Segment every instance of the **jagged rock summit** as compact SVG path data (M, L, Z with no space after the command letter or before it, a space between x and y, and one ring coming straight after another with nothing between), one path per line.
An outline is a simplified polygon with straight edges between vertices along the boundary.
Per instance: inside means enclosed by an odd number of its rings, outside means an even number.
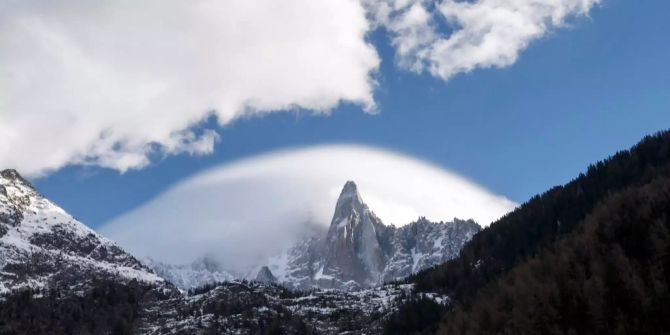
M366 286L371 286L379 282L385 263L384 252L380 243L385 237L385 227L382 222L363 202L354 181L347 181L338 199L335 210L325 242L325 253L324 262L321 269L319 269L320 277L327 280L335 278L345 283L361 283Z
M2 170L0 174L0 293L6 293L23 288L40 289L49 287L64 286L73 289L79 288L83 290L93 281L97 279L115 280L125 282L135 279L150 284L164 284L164 280L114 243L76 220L62 209L41 195L16 170Z
M270 260L268 267L279 283L295 288L304 289L316 287L325 288L352 289L375 286L385 282L403 278L423 269L446 261L458 255L460 248L482 228L473 221L455 219L451 222L431 222L423 218L402 227L386 226L363 201L354 182L349 180L344 186L337 201L331 223L326 236L310 236L302 240L281 255Z

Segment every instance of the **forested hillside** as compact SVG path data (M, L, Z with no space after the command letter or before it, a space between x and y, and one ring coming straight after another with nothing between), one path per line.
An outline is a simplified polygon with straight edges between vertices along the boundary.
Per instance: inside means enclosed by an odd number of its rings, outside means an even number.
M573 233L548 247L544 251L520 265L479 291L472 301L449 312L439 331L445 334L494 334L498 333L519 334L667 334L670 330L670 318L666 317L670 301L670 178L661 178L645 186L632 188L611 196L597 207Z
M125 284L105 280L93 282L91 289L82 295L73 294L68 288L51 288L44 291L25 290L9 295L3 296L0 305L0 334L132 334L136 333L143 304L156 299L166 299L155 288L135 281Z
M531 199L516 210L510 213L476 235L466 244L457 258L442 265L422 272L413 278L419 290L445 292L458 301L465 299L491 280L520 262L534 255L549 243L561 236L574 230L598 202L610 195L626 188L643 185L658 177L670 176L670 132L666 131L646 138L630 150L620 152L610 158L589 167L587 172L564 186L559 186Z
M483 230L465 245L458 257L437 267L426 270L409 279L415 283L418 291L447 293L452 299L452 306L459 308L457 313L446 312L450 319L441 329L457 330L461 326L466 326L467 312L479 305L477 301L488 301L481 289L496 281L515 267L538 257L543 250L555 248L553 244L578 230L583 230L585 219L597 207L599 212L607 211L611 206L597 205L605 201L622 203L635 193L625 193L625 190L636 189L657 180L670 177L670 132L666 131L646 138L629 150L620 152L605 160L590 166L586 172L564 186L559 186L531 199L515 210ZM422 320L424 315L414 314L411 309L402 309L390 320L389 324L403 320ZM414 330L418 332L435 327L435 318L425 319L421 327ZM628 225L635 225L640 213L633 216L620 218ZM514 309L516 301L502 299L507 303L497 306ZM482 319L473 319L486 324L493 319L482 311ZM652 212L648 220L663 220L659 212ZM492 327L481 329L495 332L502 331L495 322ZM489 286L485 289L489 294L496 289ZM556 310L544 317L560 315ZM391 327L387 327L387 333L395 333ZM614 194L623 193L613 200ZM652 193L662 198L662 193ZM636 231L644 236L646 231ZM604 244L600 247L614 247ZM579 276L576 268L574 275ZM545 301L547 305L553 302ZM606 215L601 213L598 217Z

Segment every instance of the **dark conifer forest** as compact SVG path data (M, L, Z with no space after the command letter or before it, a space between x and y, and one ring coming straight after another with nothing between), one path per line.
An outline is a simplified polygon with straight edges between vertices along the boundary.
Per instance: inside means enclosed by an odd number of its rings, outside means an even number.
M634 147L588 167L587 171L566 185L556 187L535 197L482 231L466 244L458 257L442 265L421 272L409 279L420 292L446 292L452 299L451 310L444 313L439 332L452 334L507 333L568 333L572 334L595 333L646 333L651 334L668 333L668 320L663 315L663 306L670 306L668 287L670 276L669 250L670 210L670 131L647 137ZM402 308L389 321L388 333L421 333L435 328L434 318L421 313L422 308ZM402 319L424 320L416 330L396 332L390 325Z
M551 334L664 334L670 332L670 320L667 316L667 308L670 304L670 178L661 178L641 187L634 187L610 196L596 207L573 233L549 245L541 252L483 288L470 301L447 314L440 328L440 333L449 334Z
M43 291L26 290L6 296L0 306L0 334L134 334L137 329L137 321L142 302L153 297L156 292L150 287L134 282L127 284L121 284L111 281L97 281L84 297L68 294L66 289L53 288Z

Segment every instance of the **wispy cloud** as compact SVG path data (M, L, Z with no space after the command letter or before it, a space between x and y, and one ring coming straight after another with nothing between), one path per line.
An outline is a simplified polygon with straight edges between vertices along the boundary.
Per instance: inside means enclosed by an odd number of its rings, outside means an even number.
M569 19L586 15L601 0L487 0L465 1L443 0L432 1L422 0L365 0L364 2L375 22L384 27L392 34L392 42L395 47L399 65L416 72L426 71L435 76L446 80L459 73L469 72L477 68L506 67L516 62L521 52L528 47L530 43L542 37L554 28L565 26Z
M184 181L145 205L112 221L102 228L102 233L117 241L134 253L172 262L187 262L207 254L214 254L229 268L240 270L254 264L290 244L305 227L306 222L326 226L330 221L339 192L346 181L352 179L356 181L363 197L373 211L387 224L405 225L421 215L433 220L450 220L454 217L473 218L485 226L514 208L516 204L502 196L498 196L458 175L414 158L374 148L348 145L331 145L276 152L217 167Z

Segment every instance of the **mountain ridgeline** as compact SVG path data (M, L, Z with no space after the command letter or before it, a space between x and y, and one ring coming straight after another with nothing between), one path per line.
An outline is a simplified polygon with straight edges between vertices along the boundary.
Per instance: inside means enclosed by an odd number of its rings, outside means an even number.
M301 240L293 247L283 254L270 260L268 266L262 268L264 278L270 275L282 284L296 289L325 288L333 288L350 290L377 286L386 282L402 279L425 268L439 264L456 256L463 245L482 228L472 220L463 220L455 219L451 222L431 222L423 218L402 227L384 224L363 201L356 185L352 180L345 184L337 201L331 223L325 236L310 236Z
M554 188L530 200L476 235L462 249L459 256L439 266L423 271L410 278L419 292L441 292L451 297L451 310L442 318L427 320L406 333L418 333L425 329L435 329L437 321L441 323L440 332L447 334L528 333L643 333L656 334L670 331L667 318L663 316L663 306L670 305L668 293L670 274L669 252L670 210L670 132L665 131L646 138L629 150L621 152L588 168L587 172L565 185ZM401 307L400 312L390 319L389 325L421 316ZM386 333L395 333L390 325Z
M469 221L434 223L421 219L404 227L385 226L362 201L354 183L347 183L338 202L330 232L325 236L316 236L306 240L310 248L300 249L301 243L292 251L308 251L294 259L292 270L306 272L308 285L275 277L269 267L263 266L252 282L221 270L221 265L205 257L186 266L175 266L148 261L149 265L161 271L155 272L111 241L93 231L41 195L14 170L0 171L0 334L47 333L82 334L241 334L266 334L379 333L386 317L410 294L411 285L383 284L384 279L402 277L455 256L462 245L481 229L476 223ZM349 290L320 290L321 287L344 288ZM435 301L444 302L446 297L431 296ZM191 288L186 292L175 287ZM296 292L295 288L309 289Z
M327 234L310 236L261 268L251 281L237 280L181 291L109 240L91 230L45 198L13 170L0 171L0 333L131 334L379 334L548 334L670 334L670 318L665 317L670 303L670 131L649 136L632 148L593 165L571 182L538 195L482 231L472 220L435 223L422 219L401 227L385 226L363 201L353 181L346 184L339 198ZM185 287L201 281L229 280L227 272L216 273L220 265L203 260L182 268L165 266Z
M149 259L144 261L158 274L180 288L186 290L213 283L238 279L254 279L269 283L277 283L292 289L305 290L316 288L353 290L377 286L390 281L400 280L423 269L440 264L456 256L463 245L482 228L472 220L455 219L450 222L432 222L422 217L402 227L384 224L364 202L355 183L349 180L344 186L337 200L330 226L325 230L320 227L309 226L303 234L291 247L256 266L256 272L240 273L225 268L225 264L221 264L206 256L186 265L172 265Z
M135 258L108 239L98 234L72 217L63 210L39 194L28 181L23 178L14 170L5 170L0 173L0 293L6 293L27 288L31 289L64 286L85 290L90 287L90 283L96 280L114 280L122 283L137 280L150 284L161 284L165 281Z
M2 170L0 177L0 334L133 334L142 303L157 299L167 299L178 294L175 288L113 242L93 231L37 192L28 181L23 178L14 170Z

